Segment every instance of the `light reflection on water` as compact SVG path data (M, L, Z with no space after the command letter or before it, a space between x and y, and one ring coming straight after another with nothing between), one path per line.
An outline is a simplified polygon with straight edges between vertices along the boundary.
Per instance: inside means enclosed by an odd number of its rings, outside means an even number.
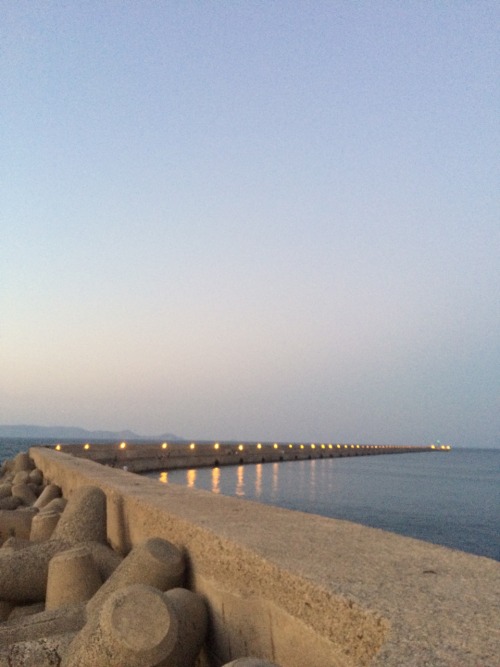
M433 454L423 453L357 458L304 460L300 461L181 470L147 474L165 483L178 483L224 495L246 498L334 518L345 519L487 556L500 559L497 524L500 511L499 451L485 450L456 450L449 454Z
M316 475L317 471L316 460L314 459L310 461L310 483L308 484L308 488L309 494L308 492L309 501L314 502L316 495Z
M198 469L194 468L192 469L188 469L186 472L186 483L189 489L190 488L195 488L196 486L197 470Z
M213 493L220 493L220 468L215 466L212 470L212 485L211 489Z
M244 481L245 469L244 465L239 465L237 469L237 475L236 482L235 495L242 497L245 495L244 487L245 487Z
M277 462L271 464L272 466L271 490L271 500L274 501L276 500L278 494L279 482L279 468L280 464Z
M260 499L262 492L262 467L264 466L260 463L255 466L255 498Z

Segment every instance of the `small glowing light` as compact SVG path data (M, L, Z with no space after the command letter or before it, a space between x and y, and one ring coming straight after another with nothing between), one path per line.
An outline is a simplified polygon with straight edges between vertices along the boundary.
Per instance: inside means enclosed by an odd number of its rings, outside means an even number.
M315 449L316 445L314 443L310 443L312 444L310 445L312 449Z
M241 444L238 446L238 450L240 451L243 451L244 448L243 444Z
M340 446L342 445L338 444L335 446L339 449L342 447Z
M214 445L214 449L217 450L218 450L220 446L219 443L215 443Z
M435 449L435 445L433 443L431 446L431 449L435 450L433 449Z
M300 446L301 449L304 449L304 445L302 443Z
M120 445L120 449L125 449L127 445L126 442L121 442Z
M190 447L191 450L195 449L195 445L196 447L195 443L191 443L189 447Z
M58 444L55 446L55 450L59 451L61 450L61 446L62 445Z
M293 448L293 444L290 443L288 446L289 448Z
M344 445L344 449L345 447L347 450L348 446L349 445Z
M360 445L356 445L356 448L360 448Z
M165 442L163 443L162 444L162 449L167 449L168 445L169 444Z
M278 448L278 444L276 443L275 442L273 446L276 450Z
M354 445L351 445L351 448L354 448Z
M85 444L84 445L84 449L86 450L90 449L90 445L91 444L87 443Z
M331 445L330 443L328 446L329 449L332 449L333 447L332 443Z
M261 449L262 448L262 444L260 443L257 444L257 449Z
M321 444L321 448L324 449L325 449L325 444Z

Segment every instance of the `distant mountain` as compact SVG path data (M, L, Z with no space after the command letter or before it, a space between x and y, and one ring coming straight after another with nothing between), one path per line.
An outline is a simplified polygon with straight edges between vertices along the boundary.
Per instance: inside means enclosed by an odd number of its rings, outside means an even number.
M150 439L166 441L170 440L173 441L177 441L181 442L186 441L186 438L170 433L164 433L152 438L151 437L143 439Z
M171 433L165 433L158 436L145 436L139 435L130 430L114 431L99 430L91 431L78 427L23 425L0 425L0 437L5 438L21 438L30 439L34 438L51 439L102 440L181 440L184 439Z

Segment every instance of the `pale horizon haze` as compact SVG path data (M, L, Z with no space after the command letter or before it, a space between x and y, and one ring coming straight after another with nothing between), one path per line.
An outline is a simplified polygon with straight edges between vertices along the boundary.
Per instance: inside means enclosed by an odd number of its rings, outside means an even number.
M153 435L168 431L187 438L425 444L438 440L460 447L500 447L500 343L499 4L495 2L322 2L94 1L82 3L0 0L0 424L61 425Z

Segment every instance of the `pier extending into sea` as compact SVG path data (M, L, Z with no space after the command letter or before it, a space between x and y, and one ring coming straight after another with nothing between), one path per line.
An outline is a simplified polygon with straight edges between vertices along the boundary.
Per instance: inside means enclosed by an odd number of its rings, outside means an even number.
M123 441L112 443L60 443L50 447L56 450L109 466L125 469L131 472L143 472L186 468L215 467L227 465L236 465L347 457L426 452L445 452L451 449L449 445L369 445L365 444L264 442L220 441L130 442Z
M496 561L360 525L169 484L130 473L133 451L142 445L108 446L119 458L114 468L81 457L96 457L100 447L62 445L59 451L41 446L30 450L30 455L46 480L59 486L65 499L84 486L98 486L107 498L107 542L123 555L149 537L160 537L177 545L188 560L188 587L205 598L208 606L210 634L207 650L210 667L215 667L245 655L255 655L287 667L492 667L498 663L500 636L497 623L500 568ZM191 453L201 448L200 443L188 443L181 445ZM280 447L262 445L258 452L280 452ZM328 449L309 444L311 456ZM74 457L61 450L70 446Z

